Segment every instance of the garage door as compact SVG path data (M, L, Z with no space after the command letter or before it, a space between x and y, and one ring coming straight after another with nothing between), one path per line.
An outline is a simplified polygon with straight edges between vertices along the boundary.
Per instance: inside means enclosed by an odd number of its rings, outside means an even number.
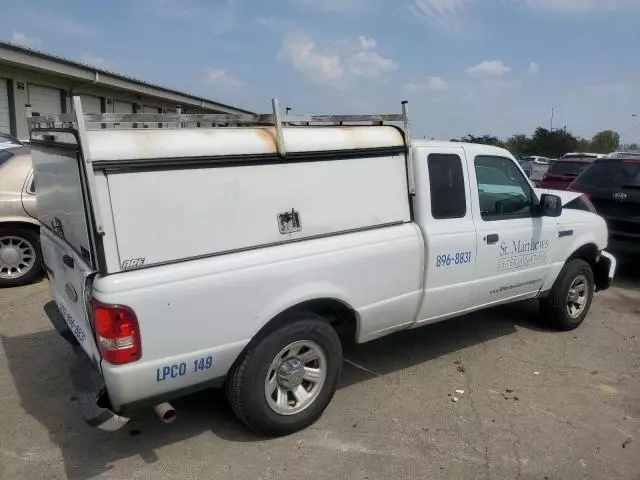
M49 87L45 87L37 85L29 84L28 88L29 94L29 102L31 105L32 114L57 114L62 113L61 100L61 93L59 89Z
M101 99L98 97L87 95L82 95L81 100L82 108L84 113L101 113Z
M101 113L101 98L89 95L81 95L81 102L83 113L97 114ZM99 128L101 124L91 122L86 124L88 128Z
M114 100L111 106L113 110L113 113L133 113L133 104L130 102L126 102ZM129 123L124 123L120 124L114 124L114 128L131 128L133 124Z
M8 87L7 80L3 78L0 78L0 133L10 133L10 117L9 110L8 91Z
M114 113L133 113L133 104L129 102L115 101L113 103Z
M143 108L143 113L152 113L157 114L162 112L161 108L150 106L146 106L146 104ZM162 124L154 123L147 123L143 124L144 129L145 128L155 128L162 127Z

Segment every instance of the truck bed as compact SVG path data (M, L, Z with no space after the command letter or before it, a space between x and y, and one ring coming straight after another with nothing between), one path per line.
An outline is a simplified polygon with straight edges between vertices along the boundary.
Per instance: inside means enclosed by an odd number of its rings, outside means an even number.
M112 401L116 407L134 402L142 395L148 396L168 390L167 383L171 382L171 389L182 388L224 376L239 353L267 321L288 308L305 301L326 298L342 301L358 313L357 342L366 341L409 325L398 325L399 319L414 319L421 297L423 239L416 224L407 224L277 246L122 273L95 279L93 295L100 302L126 304L135 311L139 319L143 350L141 361L129 365L113 366L103 362L102 368ZM213 366L210 370L162 380L163 368L184 363L190 367L195 359L213 356Z

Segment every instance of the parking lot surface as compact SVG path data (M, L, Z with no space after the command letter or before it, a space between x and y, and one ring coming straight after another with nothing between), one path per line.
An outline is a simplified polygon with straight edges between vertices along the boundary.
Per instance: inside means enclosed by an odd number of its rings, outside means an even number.
M175 401L179 419L171 425L162 424L150 409L119 432L107 433L86 427L76 410L67 367L72 351L49 325L42 308L49 298L47 281L21 288L0 290L0 479L91 478L118 479L166 478L251 479L402 479L407 478L640 479L640 275L626 264L615 287L597 296L585 325L571 333L552 332L539 322L535 302L527 302L481 312L347 349L342 383L327 411L313 427L285 438L265 439L251 434L233 415L221 392L207 391Z

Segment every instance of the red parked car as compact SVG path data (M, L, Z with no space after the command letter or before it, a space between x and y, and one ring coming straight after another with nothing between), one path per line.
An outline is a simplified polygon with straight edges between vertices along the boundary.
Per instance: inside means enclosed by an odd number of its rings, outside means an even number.
M577 158L559 159L551 164L548 170L540 181L537 187L560 190L567 190L569 186L596 158L590 157L581 157Z

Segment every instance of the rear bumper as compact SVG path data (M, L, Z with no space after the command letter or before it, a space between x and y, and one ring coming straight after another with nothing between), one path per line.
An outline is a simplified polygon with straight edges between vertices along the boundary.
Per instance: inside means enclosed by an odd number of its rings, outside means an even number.
M617 261L615 257L606 251L602 251L594 272L596 291L602 291L608 289L612 285L617 266Z
M78 405L82 415L88 425L107 431L117 430L127 424L129 419L116 414L107 407L109 403L105 384L100 374L91 360L82 349L73 335L69 330L55 303L51 301L45 305L44 310L57 332L70 343L75 354L70 367L71 377Z

